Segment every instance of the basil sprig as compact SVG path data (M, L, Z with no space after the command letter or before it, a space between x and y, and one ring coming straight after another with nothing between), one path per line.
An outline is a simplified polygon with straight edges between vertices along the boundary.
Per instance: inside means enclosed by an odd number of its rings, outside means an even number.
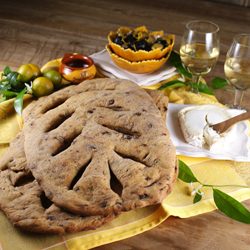
M168 61L171 65L175 67L178 72L182 77L186 81L179 80L175 80L164 83L163 84L159 89L160 90L164 90L168 88L176 88L184 86L189 86L193 89L197 89L199 92L211 95L214 95L214 90L219 89L226 87L228 83L226 79L220 77L216 77L212 79L210 86L207 85L202 82L196 83L192 82L192 74L189 72L187 70L183 65L180 56L176 51L172 51Z
M20 115L22 114L23 104L23 98L26 93L27 93L27 89L25 85L26 83L21 82L20 78L20 74L18 72L12 71L8 66L4 68L1 78L0 83L0 102L3 101L13 98L15 98L14 103L14 108L16 112Z
M198 202L202 199L202 195L200 191L201 187L208 187L212 188L213 192L213 198L216 205L219 210L227 216L235 220L248 224L250 224L250 212L245 206L235 199L229 195L216 188L217 187L224 187L233 186L245 188L250 188L249 186L233 185L215 185L205 184L199 181L195 176L192 171L183 161L179 160L179 171L178 178L184 182L189 183L191 183L198 182L200 185L198 190L196 190L194 200L193 198L193 203L197 203Z

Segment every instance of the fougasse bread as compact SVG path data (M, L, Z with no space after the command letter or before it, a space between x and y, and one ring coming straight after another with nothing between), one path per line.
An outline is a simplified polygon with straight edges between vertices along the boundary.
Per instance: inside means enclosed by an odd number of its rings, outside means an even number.
M95 229L115 218L115 214L110 214L106 216L99 215L93 216L79 216L62 210L51 202L45 195L43 191L34 178L27 165L24 150L24 134L21 132L10 145L10 146L5 155L0 160L0 207L1 209L15 226L24 230L39 233L44 233L63 234L67 232L75 232L85 230Z
M24 129L11 144L9 149L0 160L0 207L5 213L14 225L26 230L43 233L63 233L94 229L113 219L123 210L127 211L135 208L147 206L161 202L171 190L172 186L177 174L177 169L175 151L165 127L165 123L167 99L164 95L156 91L144 91L131 82L124 80L96 79L78 85L65 88L51 95L32 102L26 110L24 117Z
M47 97L41 98L29 106L24 113L25 152L29 168L49 199L60 207L77 214L90 215L117 213L122 210L129 210L161 202L170 191L176 175L176 160L175 149L170 139L166 126L161 117L161 113L150 96L145 91L130 81L114 79L96 79L87 81L79 85L70 87L54 93ZM120 191L112 189L112 180L116 180L116 186L120 186Z

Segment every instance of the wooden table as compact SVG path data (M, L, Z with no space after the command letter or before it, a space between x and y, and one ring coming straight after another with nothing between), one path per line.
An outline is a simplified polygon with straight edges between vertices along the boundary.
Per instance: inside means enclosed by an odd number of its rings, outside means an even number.
M23 1L13 0L11 1L2 1L0 8L0 71L6 64L15 69L21 64L30 62L42 65L49 60L60 57L66 52L76 52L89 54L102 50L107 42L106 36L110 30L114 30L119 26L134 26L145 25L154 30L162 29L170 33L176 34L176 49L179 48L180 38L186 22L193 19L208 19L220 25L221 45L221 54L216 67L208 77L209 80L213 75L223 76L223 64L226 52L229 47L234 35L238 33L250 33L250 9L242 7L206 1L184 0L156 0L152 1L138 0L119 1L113 0L92 0L73 0L67 1L63 0ZM230 220L218 212L214 212L187 219L170 218L156 228L135 237L100 247L95 249L123 250L138 249L218 249L235 249L239 250L250 249L250 226ZM222 102L232 103L233 93L231 88L215 93ZM243 104L246 108L250 108L249 96L249 90L245 96ZM244 204L250 205L250 200Z

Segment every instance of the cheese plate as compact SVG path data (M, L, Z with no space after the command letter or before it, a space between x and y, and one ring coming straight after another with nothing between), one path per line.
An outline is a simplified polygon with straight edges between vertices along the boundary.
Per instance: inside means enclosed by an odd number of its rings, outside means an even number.
M167 120L167 125L172 140L176 148L177 155L183 155L193 157L205 157L213 159L224 160L231 160L243 162L250 162L250 140L249 133L250 129L248 121L243 121L236 124L234 130L236 130L236 134L234 138L231 138L231 141L227 141L216 151L211 152L211 151L207 149L194 146L187 143L184 138L179 121L178 116L178 112L183 109L189 107L196 105L172 104L171 102L168 107ZM233 116L237 115L242 112L241 110L227 109L228 112ZM194 123L198 122L195 118Z

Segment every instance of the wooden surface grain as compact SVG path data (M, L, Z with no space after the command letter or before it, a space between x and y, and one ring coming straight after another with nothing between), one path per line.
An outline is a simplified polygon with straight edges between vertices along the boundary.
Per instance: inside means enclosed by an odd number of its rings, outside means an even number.
M49 60L60 57L67 52L76 52L89 54L102 50L107 42L106 36L110 30L114 30L120 25L132 26L145 25L154 30L162 29L167 32L176 34L176 43L175 48L179 49L180 38L186 22L193 19L208 19L220 25L221 51L219 61L213 71L206 79L210 80L213 75L224 76L223 67L226 52L231 44L234 35L240 33L250 33L250 9L238 6L199 0L178 0L156 0L152 1L138 0L119 1L113 0L73 0L69 1L63 0L47 1L11 0L9 1L1 1L0 10L0 71L6 64L15 69L23 63L35 63L41 66ZM214 212L187 219L170 218L156 228L132 238L95 248L99 250L108 249L112 250L153 249L231 249L244 250L250 249L250 226L230 220L218 212ZM233 92L230 87L225 90L216 92L218 98L223 102L228 104L232 103ZM249 90L245 96L243 106L250 109ZM250 207L250 201L245 203Z

